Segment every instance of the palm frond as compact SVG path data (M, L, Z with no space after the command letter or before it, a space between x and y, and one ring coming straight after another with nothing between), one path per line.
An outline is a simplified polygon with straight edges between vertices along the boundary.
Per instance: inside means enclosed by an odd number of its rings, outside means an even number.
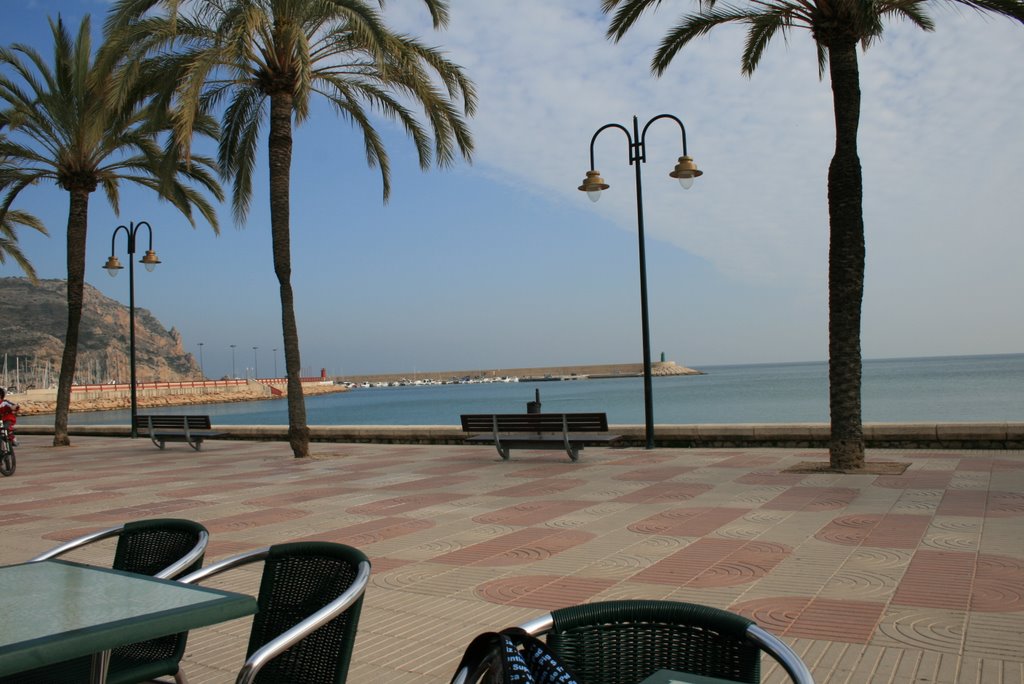
M378 102L389 102L391 96L369 84L361 84L357 96L354 89L343 83L338 83L334 90L323 92L340 115L357 126L363 134L365 156L367 163L371 168L379 166L383 189L382 195L384 203L389 200L391 188L390 179L390 164L386 149L380 137L363 108L362 100L368 100L372 102L375 98L367 96L376 90ZM395 101L395 107L391 108L392 116L408 115L403 122L416 143L417 151L422 154L425 133L411 115ZM427 154L430 146L426 146Z
M826 48L821 42L815 41L817 61L819 79L823 79L825 74L828 62L828 53Z
M608 28L606 37L614 42L618 42L635 24L642 14L650 8L656 8L661 4L661 0L602 0L602 12L607 14L617 7Z
M923 30L928 31L934 30L935 26L932 20L925 11L924 6L918 1L908 1L902 0L897 2L889 2L885 3L882 9L883 15L906 19Z
M949 0L952 4L964 5L981 13L992 13L1016 20L1024 24L1024 2L1021 0Z
M693 40L705 35L714 28L720 25L728 23L740 23L749 21L752 16L751 12L735 8L727 8L722 10L714 9L699 13L693 13L683 16L680 20L665 36L656 51L651 63L651 71L657 75L662 75L678 52Z
M219 172L223 178L233 178L234 195L233 210L236 221L242 222L247 214L252 192L252 176L255 165L259 138L267 113L265 105L268 97L255 87L235 89L234 97L224 113L222 124L222 132L218 149Z
M45 235L50 235L42 221L33 215L21 210L4 210L0 215L0 264L5 263L8 257L14 260L31 282L37 283L37 275L33 266L21 249L18 240L18 226L26 227Z
M804 5L785 2L775 4L755 13L750 13L744 21L749 26L744 51L741 59L742 73L748 76L755 71L767 47L775 36L781 32L785 37L789 29L797 25L806 26L810 20L806 17Z
M432 19L433 28L438 29L447 27L449 20L448 0L424 0ZM379 0L379 4L383 8L385 4L384 0Z

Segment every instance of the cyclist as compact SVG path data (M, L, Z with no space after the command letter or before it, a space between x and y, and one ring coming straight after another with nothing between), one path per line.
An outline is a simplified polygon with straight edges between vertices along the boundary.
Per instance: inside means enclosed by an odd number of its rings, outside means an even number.
M0 386L0 419L7 430L9 442L14 446L18 446L14 431L14 427L17 420L17 413L19 405L6 399L6 390Z

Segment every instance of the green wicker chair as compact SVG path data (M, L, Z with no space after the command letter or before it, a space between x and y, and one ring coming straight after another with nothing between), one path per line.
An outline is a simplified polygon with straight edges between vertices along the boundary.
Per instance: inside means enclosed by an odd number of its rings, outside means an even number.
M246 660L236 679L237 684L265 683L297 684L343 684L347 676L363 599L370 572L370 562L361 551L345 545L326 542L296 542L272 546L225 559L182 578L183 583L199 582L233 568L259 561L264 563L259 589L257 613L253 620Z
M49 560L102 540L117 537L117 542L111 567L116 570L138 573L165 579L174 579L201 567L209 536L205 526L192 521L180 519L152 519L131 522L77 538L33 558L30 562ZM179 663L184 653L188 633L181 633L115 648L111 651L107 684L131 684L165 676L173 676L181 684L185 681L179 674ZM88 681L92 658L84 657L41 668L2 679L5 684L63 684L76 681Z
M642 600L621 600L586 604L560 609L520 626L533 635L545 634L547 643L567 668L577 676L581 684L636 684L659 670L670 670L754 684L760 682L760 663L762 651L775 658L797 684L813 684L813 678L804 663L785 643L742 616L712 607L679 602Z

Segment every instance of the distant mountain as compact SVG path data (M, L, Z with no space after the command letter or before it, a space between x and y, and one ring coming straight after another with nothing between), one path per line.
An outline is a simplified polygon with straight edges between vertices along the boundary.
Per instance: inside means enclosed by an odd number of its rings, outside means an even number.
M41 280L37 286L24 278L0 278L0 321L4 322L0 336L0 373L3 373L3 358L6 354L8 383L14 385L16 372L23 388L55 386L59 373L67 322L66 280ZM86 283L75 381L81 384L128 382L130 374L129 349L129 309ZM148 310L137 307L135 320L137 379L141 382L201 379L201 371L193 355L184 351L180 334L172 327L169 331Z

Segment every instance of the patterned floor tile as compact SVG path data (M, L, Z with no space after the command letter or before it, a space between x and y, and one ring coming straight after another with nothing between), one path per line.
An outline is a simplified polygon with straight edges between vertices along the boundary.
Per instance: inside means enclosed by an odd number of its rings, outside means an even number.
M479 632L513 625L557 607L594 600L641 598L690 601L742 612L795 647L820 681L853 684L1024 682L1024 453L1012 451L872 451L874 460L907 462L912 466L901 476L784 473L801 462L828 459L823 449L587 449L583 462L573 464L559 452L535 452L503 462L492 452L458 445L312 444L314 459L295 460L285 443L210 441L199 454L172 446L162 453L145 440L76 437L73 453L48 446L46 437L25 435L16 476L2 479L5 534L0 563L19 563L67 539L128 520L150 517L187 517L211 529L208 561L282 541L317 539L352 544L367 553L373 566L350 682L447 684L465 645ZM229 682L245 649L245 620L196 631L190 638L184 666L192 684ZM224 585L252 592L259 572ZM74 559L108 564L109 547ZM769 667L766 682L784 679Z

